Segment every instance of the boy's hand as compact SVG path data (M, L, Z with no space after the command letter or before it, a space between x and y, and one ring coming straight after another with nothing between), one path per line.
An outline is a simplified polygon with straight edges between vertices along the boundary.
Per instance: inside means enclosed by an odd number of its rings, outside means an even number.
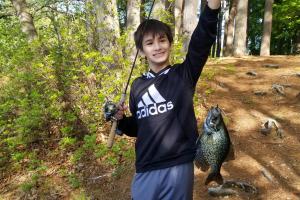
M124 105L119 105L117 108L118 110L114 116L117 120L119 120L123 119L124 114L127 109L128 109L128 106Z
M207 0L209 8L214 9L218 9L220 7L221 1L222 0Z

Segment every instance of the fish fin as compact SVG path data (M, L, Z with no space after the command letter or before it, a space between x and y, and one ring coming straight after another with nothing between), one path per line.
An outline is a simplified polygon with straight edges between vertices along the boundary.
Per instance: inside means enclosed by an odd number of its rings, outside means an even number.
M224 161L225 162L227 162L231 160L235 160L235 155L234 151L235 153L234 147L232 143L230 143L229 151Z
M207 178L205 182L205 185L207 185L211 182L214 181L220 185L224 184L223 183L223 178L221 174L219 173L210 173Z
M209 168L209 166L207 162L202 160L201 161L197 159L195 159L195 163L196 167L201 169L201 171L207 171Z
M196 167L201 169L201 171L207 171L209 169L209 165L206 160L204 156L203 152L201 148L201 146L199 143L198 146L195 157L195 163Z

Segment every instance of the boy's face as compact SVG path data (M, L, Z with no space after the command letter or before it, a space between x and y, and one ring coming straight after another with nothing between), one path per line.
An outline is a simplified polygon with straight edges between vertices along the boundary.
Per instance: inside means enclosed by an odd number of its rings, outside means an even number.
M171 45L166 35L167 34L161 34L163 35L157 34L155 35L151 33L148 33L144 35L142 43L143 48L144 49L140 52L146 56L149 64L149 66L154 72L158 72L162 69L169 65L169 58L171 47Z

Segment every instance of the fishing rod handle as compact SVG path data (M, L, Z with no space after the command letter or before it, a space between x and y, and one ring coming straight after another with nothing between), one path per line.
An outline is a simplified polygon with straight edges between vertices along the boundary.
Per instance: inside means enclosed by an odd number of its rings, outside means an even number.
M115 134L117 125L117 120L114 119L112 125L109 136L108 140L108 144L107 145L109 149L111 149L113 145L114 141Z
M108 148L112 148L113 145L116 132L117 124L117 120L115 119L113 119L113 121L109 136L108 141L108 145L107 143ZM124 92L121 97L121 99L118 105L123 105L126 99L126 95Z

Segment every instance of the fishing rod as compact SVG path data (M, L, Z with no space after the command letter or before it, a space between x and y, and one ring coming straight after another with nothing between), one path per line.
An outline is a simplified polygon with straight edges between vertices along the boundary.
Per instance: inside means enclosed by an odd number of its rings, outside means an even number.
M126 101L126 96L129 84L135 65L139 52L139 48L137 48L137 50L129 75L124 91L121 96L121 98L118 104L120 107L120 105L124 105L125 99ZM116 132L117 124L117 119L113 117L111 117L112 122L112 126L110 132L108 140L108 145L107 143L108 148L112 148L113 145ZM144 28L142 32L142 33L145 31L146 27L151 15L155 2L155 0L153 0L152 5L151 5L149 13L147 17L147 22L146 20ZM139 43L141 42L140 40Z

